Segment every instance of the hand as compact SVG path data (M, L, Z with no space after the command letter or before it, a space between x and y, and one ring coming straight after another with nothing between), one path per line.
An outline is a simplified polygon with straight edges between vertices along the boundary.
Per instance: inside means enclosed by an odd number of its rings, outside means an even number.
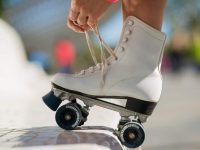
M109 3L105 0L71 0L71 7L70 9L67 23L69 28L76 32L82 32L90 30L90 29L95 27L98 23L98 22L105 12L109 7L111 4Z

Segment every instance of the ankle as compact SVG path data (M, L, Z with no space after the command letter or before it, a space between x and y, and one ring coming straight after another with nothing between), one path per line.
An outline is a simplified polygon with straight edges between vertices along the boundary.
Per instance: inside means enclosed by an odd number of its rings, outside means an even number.
M122 11L123 9L123 17L124 21L127 17L132 16L134 16L141 20L152 27L158 30L161 30L162 26L164 9L165 8L166 0L156 0L152 1L146 0L134 0L130 1L126 0L123 0Z
M126 12L125 14L124 12L124 17L123 19L125 22L126 18L130 17L128 16L133 16L139 19L150 26L160 31L161 31L162 25L162 18L156 19L154 17L150 17L142 14L136 13Z

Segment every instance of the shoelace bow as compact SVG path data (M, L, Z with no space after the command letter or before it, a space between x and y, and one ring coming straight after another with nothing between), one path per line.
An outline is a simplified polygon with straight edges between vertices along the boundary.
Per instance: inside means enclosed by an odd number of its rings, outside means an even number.
M88 71L93 73L94 72L97 70L101 70L101 81L100 86L103 87L105 83L105 79L107 71L105 69L106 65L110 65L110 63L106 57L105 54L104 49L112 56L113 56L116 61L118 58L115 53L110 46L107 45L105 41L104 41L100 35L98 28L99 27L92 28L91 26L91 28L95 34L98 40L101 52L101 62L99 63L98 64L97 59L94 51L94 47L89 35L88 32L85 32L85 35L88 47L92 58L94 62L95 66L89 67L88 69L84 70L81 71L80 74L84 74Z

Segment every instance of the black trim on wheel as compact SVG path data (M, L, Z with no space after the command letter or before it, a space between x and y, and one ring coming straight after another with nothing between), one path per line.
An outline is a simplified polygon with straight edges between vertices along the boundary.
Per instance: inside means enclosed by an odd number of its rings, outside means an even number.
M58 125L60 127L66 130L72 130L77 127L80 123L82 119L82 115L80 110L76 104L72 103L68 103L68 104L62 106L57 110L55 118Z
M120 139L123 144L124 145L129 148L136 148L142 145L145 139L145 133L143 127L139 123L135 122L130 122L126 124L122 127L122 128L120 132Z

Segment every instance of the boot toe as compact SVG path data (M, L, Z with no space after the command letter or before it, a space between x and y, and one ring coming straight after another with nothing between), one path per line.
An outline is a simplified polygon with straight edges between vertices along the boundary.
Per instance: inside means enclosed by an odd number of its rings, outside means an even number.
M76 83L73 81L73 75L69 74L58 73L54 75L51 81L52 83L57 85L66 89L72 89L74 84Z

